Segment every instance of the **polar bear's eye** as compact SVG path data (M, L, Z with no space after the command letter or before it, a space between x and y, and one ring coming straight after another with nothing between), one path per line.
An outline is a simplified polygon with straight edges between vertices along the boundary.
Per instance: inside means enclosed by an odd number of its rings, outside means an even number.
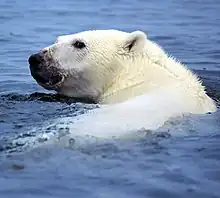
M85 43L81 41L75 41L73 44L74 47L80 49L81 49L85 47L86 47Z

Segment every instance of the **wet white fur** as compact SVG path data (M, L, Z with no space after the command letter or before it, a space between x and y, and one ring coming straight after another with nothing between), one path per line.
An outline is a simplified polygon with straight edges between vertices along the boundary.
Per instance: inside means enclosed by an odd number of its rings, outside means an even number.
M47 47L54 59L59 62L60 66L65 72L66 79L62 87L57 91L62 94L75 97L91 97L101 104L107 104L85 115L79 116L71 127L74 134L95 134L98 136L112 136L143 128L150 129L156 129L161 126L167 120L172 117L188 113L202 114L216 111L216 106L213 100L206 94L205 89L195 74L194 74L182 64L166 54L163 49L154 42L148 39L145 33L138 31L130 33L113 30L99 30L95 31L86 31L71 35L60 36L54 45ZM72 45L76 40L80 40L86 43L86 48L81 50L75 49ZM131 49L127 48L131 44L133 44ZM66 118L67 123L69 118Z

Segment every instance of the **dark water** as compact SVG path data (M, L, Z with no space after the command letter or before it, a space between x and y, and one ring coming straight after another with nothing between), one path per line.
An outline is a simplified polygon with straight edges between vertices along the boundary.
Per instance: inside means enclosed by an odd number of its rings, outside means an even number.
M140 29L148 33L148 37L155 40L168 51L197 72L203 80L209 92L217 101L220 97L220 0L206 0L159 1L131 0L127 1L103 0L92 1L86 0L77 1L71 0L48 0L44 1L12 0L0 0L0 127L0 197L10 198L15 197L103 197L147 197L151 198L180 197L220 198L220 113L198 117L192 123L190 119L177 122L169 122L169 130L163 130L156 135L149 134L140 139L111 141L103 143L89 144L77 149L72 147L70 142L69 146L62 146L58 144L44 146L32 149L24 149L25 142L42 135L38 138L38 142L47 141L44 137L47 131L38 130L46 121L68 116L75 116L85 112L94 106L74 102L73 100L53 95L39 94L47 92L38 86L31 77L28 68L27 59L30 54L54 42L57 36L89 29L102 29L113 28L128 31Z

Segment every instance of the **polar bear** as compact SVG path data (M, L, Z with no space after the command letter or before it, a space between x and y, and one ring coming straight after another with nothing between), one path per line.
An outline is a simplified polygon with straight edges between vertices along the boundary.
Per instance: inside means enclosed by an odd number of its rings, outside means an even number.
M56 91L61 94L72 97L90 99L96 103L105 104L112 104L122 102L141 95L161 90L169 92L174 89L176 94L181 93L183 106L188 107L188 112L193 113L204 113L216 111L216 106L213 100L206 94L205 89L198 77L194 74L182 64L166 54L164 50L156 43L148 39L145 33L138 30L130 33L117 30L89 30L70 35L59 36L54 44L43 49L39 53L31 55L29 58L30 70L33 77L41 86L47 89Z
M29 56L29 62L31 74L38 84L47 89L56 91L60 94L72 97L90 100L96 103L101 104L102 108L95 111L92 116L81 119L75 123L78 133L88 132L91 128L95 131L101 131L108 128L110 134L114 131L112 127L114 127L116 135L119 130L135 130L140 128L151 129L155 129L163 125L169 118L185 114L204 114L210 112L215 112L217 108L214 100L207 95L204 87L198 77L178 61L171 57L157 44L153 41L147 38L146 34L139 30L132 32L127 32L116 30L89 30L69 35L59 36L54 44L44 48L37 53Z

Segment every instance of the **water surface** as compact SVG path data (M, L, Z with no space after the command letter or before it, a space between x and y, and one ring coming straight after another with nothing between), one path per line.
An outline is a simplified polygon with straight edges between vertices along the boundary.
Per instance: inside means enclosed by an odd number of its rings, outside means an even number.
M52 122L56 119L79 115L94 107L88 104L76 103L72 100L54 95L46 95L47 91L37 85L30 75L27 62L28 55L54 42L59 35L72 33L89 29L104 29L113 28L128 31L141 30L146 32L149 38L154 40L164 47L164 49L184 63L201 77L208 89L209 94L217 100L220 98L220 17L219 13L220 4L219 0L206 0L158 1L130 0L126 1L104 0L91 1L87 0L76 1L66 0L29 1L1 0L0 5L0 130L1 135L0 142L0 197L32 197L44 198L49 197L125 197L163 198L168 197L184 197L216 198L220 197L220 121L219 111L211 115L200 116L192 119L188 118L167 123L165 127L156 134L147 133L143 138L92 143L75 148L71 141L64 144L52 144L35 148L33 143L46 141L47 133L54 129L41 130L46 122ZM69 130L64 128L59 130Z

